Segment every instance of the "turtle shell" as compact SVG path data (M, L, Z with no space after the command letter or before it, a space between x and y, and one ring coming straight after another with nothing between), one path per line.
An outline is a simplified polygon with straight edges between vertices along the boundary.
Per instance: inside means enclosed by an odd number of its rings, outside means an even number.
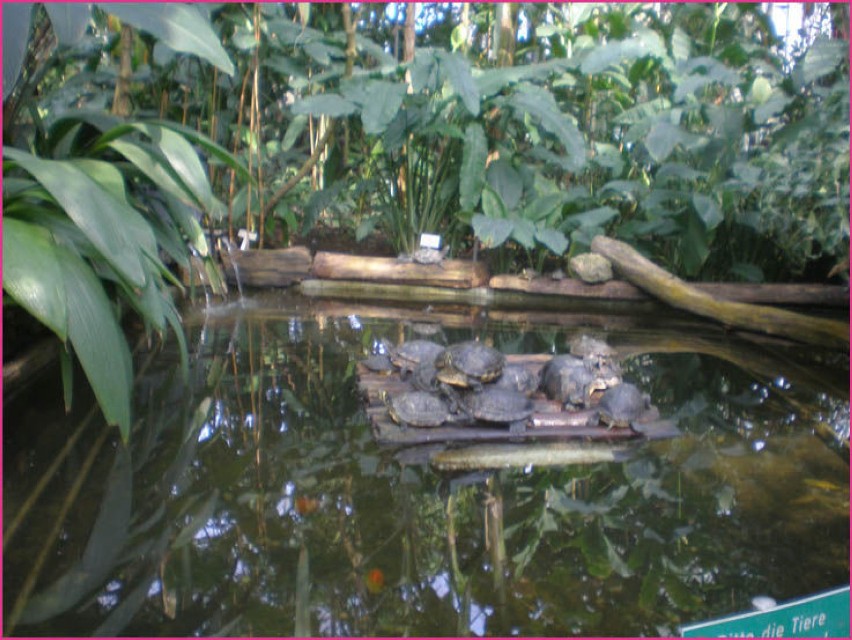
M586 334L582 334L571 338L569 345L570 354L577 356L582 357L592 356L597 357L611 358L616 355L615 350L602 340Z
M451 385L463 387L471 387L493 381L501 375L505 364L505 357L500 351L478 342L472 341L452 345L446 348L435 360L435 365L438 369L437 376L440 381Z
M431 392L437 391L439 387L439 383L436 376L437 371L433 362L426 361L418 364L412 374L411 382L415 389L420 391Z
M411 255L412 261L418 264L438 264L443 260L449 248L450 247L446 247L441 250L429 248L420 248L414 251Z
M553 358L544 367L542 373L542 386L548 397L564 404L569 404L577 406L591 406L593 394L597 391L603 391L613 386L621 383L621 376L619 371L608 364L596 362L591 360L570 355L560 355Z
M525 367L520 365L506 365L503 369L502 373L493 384L494 388L518 392L528 397L535 393L538 388L540 383L539 376L535 375Z
M405 371L413 371L416 366L422 362L434 362L437 357L444 351L444 347L432 341L419 339L406 342L402 344L391 353L391 360L394 365Z
M650 408L650 397L640 391L638 387L630 383L623 383L606 390L601 397L598 407L602 421L611 427L628 427L632 421L637 419Z
M361 361L367 369L373 372L380 373L390 373L393 369L393 365L389 356L385 354L374 354Z
M389 414L392 419L400 425L424 428L438 427L451 417L450 416L447 405L441 398L423 391L408 391L386 399Z
M500 423L513 423L525 420L533 413L533 406L532 401L520 392L489 387L478 392L469 394L465 399L465 406L472 417L481 421Z

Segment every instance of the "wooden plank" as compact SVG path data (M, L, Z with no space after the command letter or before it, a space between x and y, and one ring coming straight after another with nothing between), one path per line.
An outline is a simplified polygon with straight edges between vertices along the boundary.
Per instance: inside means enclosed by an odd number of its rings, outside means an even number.
M759 284L743 283L720 283L690 283L695 289L717 298L729 301L771 305L849 307L849 289L840 285L770 283ZM604 300L644 300L653 299L640 288L626 281L614 280L600 284L587 284L579 280L571 278L556 280L546 276L538 276L531 279L513 275L494 275L489 282L489 286L496 290L516 291L535 294Z
M242 285L250 287L285 287L309 277L312 260L309 250L305 247L293 247L284 249L235 251L231 253L226 251L220 254L227 279L232 284L237 283L233 264L236 263Z
M352 280L445 287L466 289L480 287L487 284L489 275L485 263L462 260L443 260L440 264L426 265L401 261L395 258L355 256L346 254L326 252L317 252L311 272L315 278L338 280Z

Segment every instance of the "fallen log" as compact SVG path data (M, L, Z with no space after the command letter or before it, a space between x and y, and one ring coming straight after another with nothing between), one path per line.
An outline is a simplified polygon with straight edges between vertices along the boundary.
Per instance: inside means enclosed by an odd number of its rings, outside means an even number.
M803 306L849 307L849 292L847 287L840 285L770 283L758 284L713 282L691 284L695 289L719 299L757 304ZM650 299L648 294L635 285L623 280L613 280L599 284L588 284L574 278L554 279L547 276L538 276L534 278L501 274L493 276L488 284L492 289L556 296L618 301L644 301Z
M315 278L338 280L356 280L397 284L407 284L467 289L480 287L487 284L489 276L485 263L447 259L438 264L422 264L402 261L396 258L370 257L327 252L317 252L311 272Z
M716 320L726 325L794 339L801 342L839 348L849 349L849 323L821 318L817 318L785 310L743 303L718 300L674 276L641 255L630 246L620 241L602 236L596 236L592 242L592 250L609 259L624 278L673 307Z
M221 256L227 279L232 285L238 281L234 266L238 272L239 280L243 286L258 287L284 287L309 277L311 265L310 251L305 247L290 247L292 248L269 250L235 250L231 252L222 252Z

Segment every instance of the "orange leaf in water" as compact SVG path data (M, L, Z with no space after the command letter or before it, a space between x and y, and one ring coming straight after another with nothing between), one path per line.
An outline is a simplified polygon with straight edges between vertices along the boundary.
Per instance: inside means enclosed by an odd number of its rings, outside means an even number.
M368 572L365 580L367 588L371 593L376 594L382 590L384 586L384 574L380 569L374 568Z
M295 501L295 506L297 513L304 516L314 513L319 508L319 500L305 496L298 496Z

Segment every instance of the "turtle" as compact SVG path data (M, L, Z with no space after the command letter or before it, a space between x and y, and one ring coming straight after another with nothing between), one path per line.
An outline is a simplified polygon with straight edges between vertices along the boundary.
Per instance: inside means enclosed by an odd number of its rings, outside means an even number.
M504 366L502 373L493 383L493 388L515 391L519 392L528 397L535 393L539 386L540 381L538 376L534 374L524 366L515 364Z
M428 392L434 392L439 390L439 382L436 376L437 371L434 362L425 361L418 364L413 370L411 382L415 389Z
M431 428L438 427L452 418L447 405L439 396L423 391L408 391L392 396L383 391L383 399L388 409L389 414L392 420L404 428L409 426L421 428Z
M423 265L431 265L435 264L440 265L449 250L448 246L442 249L424 248L422 247L417 249L410 254L401 254L397 257L400 262L411 262Z
M387 354L374 354L362 360L362 364L369 370L375 373L387 374L394 370L394 366L390 358Z
M560 355L554 357L546 363L542 371L542 387L548 397L561 403L586 407L590 406L593 392L607 389L606 382L598 378L592 368L582 359L572 355Z
M614 349L608 345L605 341L586 334L581 334L572 338L569 343L569 352L573 355L585 358L589 356L609 358L613 358L616 353Z
M462 410L472 418L481 421L493 423L509 424L511 433L522 433L526 428L526 421L532 414L534 409L532 401L520 392L496 388L491 386L476 392L466 394L463 399Z
M628 427L632 421L637 419L650 408L650 395L641 392L638 387L630 383L622 383L606 390L601 397L597 408L600 414L602 422L610 427Z
M392 352L390 357L393 364L399 368L403 374L413 371L418 364L422 362L434 362L437 357L444 351L444 347L434 342L426 340L412 340L402 344Z
M589 367L599 370L599 374L603 378L619 377L621 373L620 365L615 361L616 351L604 341L586 334L582 334L571 339L569 343L569 352L573 355L581 357L586 361ZM607 383L609 387L620 382L620 378Z
M478 342L468 341L449 346L439 355L435 359L438 380L445 384L465 388L479 388L484 383L490 382L501 376L505 363L505 357L500 351Z

